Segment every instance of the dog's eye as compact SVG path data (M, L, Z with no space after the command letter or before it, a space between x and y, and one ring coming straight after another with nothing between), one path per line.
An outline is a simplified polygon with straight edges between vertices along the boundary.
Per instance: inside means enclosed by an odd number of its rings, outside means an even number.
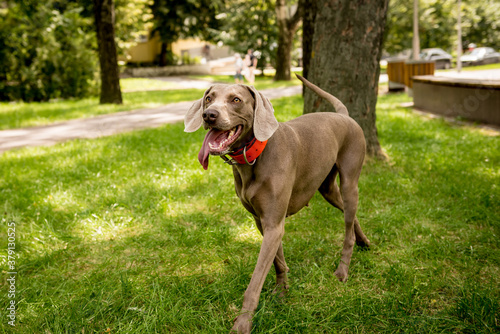
M241 102L241 99L237 97L235 97L232 102L239 103Z
M206 102L208 103L212 101L212 98L209 96L208 95L205 99L205 103Z

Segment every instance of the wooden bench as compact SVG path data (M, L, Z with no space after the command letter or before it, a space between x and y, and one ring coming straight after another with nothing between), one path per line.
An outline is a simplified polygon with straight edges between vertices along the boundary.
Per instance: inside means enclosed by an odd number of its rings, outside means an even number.
M388 78L389 82L389 91L404 90L406 86L411 90L413 86L412 77L418 75L433 75L435 68L435 63L432 61L407 61L395 59L396 60L388 60L387 69Z

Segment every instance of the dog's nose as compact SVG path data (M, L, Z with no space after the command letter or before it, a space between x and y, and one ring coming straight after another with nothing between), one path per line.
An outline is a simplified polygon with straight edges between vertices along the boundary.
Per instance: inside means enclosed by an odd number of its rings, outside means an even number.
M206 123L211 124L215 122L219 114L217 110L212 109L208 109L203 112L203 119Z

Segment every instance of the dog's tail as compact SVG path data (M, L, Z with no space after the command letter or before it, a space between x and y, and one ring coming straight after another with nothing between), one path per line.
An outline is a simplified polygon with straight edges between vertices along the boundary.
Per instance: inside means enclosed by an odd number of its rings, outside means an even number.
M332 104L335 109L337 113L342 114L348 116L348 111L344 104L338 99L332 95L326 92L320 88L310 82L306 79L300 75L296 74L296 75L307 87L313 91L319 96L323 98Z

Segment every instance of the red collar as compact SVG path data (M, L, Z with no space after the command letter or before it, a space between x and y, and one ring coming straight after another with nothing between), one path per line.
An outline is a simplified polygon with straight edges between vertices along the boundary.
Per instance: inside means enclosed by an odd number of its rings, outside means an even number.
M259 141L254 137L250 142L239 149L232 153L228 154L232 159L231 161L224 156L221 157L230 164L248 164L253 165L264 149L266 147L267 141Z

